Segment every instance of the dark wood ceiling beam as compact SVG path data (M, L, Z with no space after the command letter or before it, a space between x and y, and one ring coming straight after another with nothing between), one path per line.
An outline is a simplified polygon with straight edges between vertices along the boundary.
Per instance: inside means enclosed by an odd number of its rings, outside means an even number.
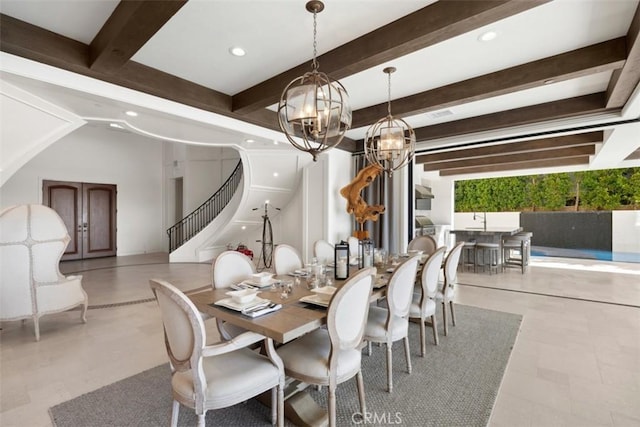
M463 104L541 86L551 79L554 83L564 80L573 79L596 73L618 69L624 65L627 57L625 36L601 43L510 68L412 95L392 101L392 111L395 116L404 117L457 106ZM352 127L356 128L369 125L387 115L387 102L354 111Z
M552 150L560 148L576 146L588 145L604 141L604 131L591 132L531 140L519 141L476 148L453 150L443 152L424 154L418 154L415 158L415 163L420 164L426 164L456 160L470 159L487 156L500 156L508 154L547 150Z
M436 170L455 169L505 164L510 163L517 163L527 161L532 161L581 156L595 154L595 144L588 145L530 152L508 154L501 156L490 156L457 160L430 163L424 165L425 170Z
M182 7L186 4L187 0L157 1L134 0L121 1L94 39L90 45L90 68L105 73L112 73L116 71L132 58L141 47Z
M517 14L548 2L550 0L498 0L494 1L474 0L440 0L328 52L318 58L322 71L336 79L340 79L427 47ZM266 107L278 101L285 86L291 81L309 71L310 63L306 62L258 84L233 96L233 111L243 113Z
M640 3L637 8L633 19L626 37L627 49L627 59L623 67L612 76L607 92L607 108L619 108L624 106L635 89L640 83Z
M439 174L441 176L449 176L467 174L483 173L509 171L514 171L528 169L548 168L581 165L588 165L589 161L589 156L579 156L570 158L550 159L539 161L530 161L515 163L500 165L494 165L478 167L442 170Z
M0 50L9 53L72 72L94 78L197 108L237 119L274 130L280 131L276 113L265 109L242 115L231 112L231 97L227 95L133 61L128 61L114 75L89 68L89 46L71 39L0 13ZM356 142L345 137L339 147L347 151L355 151Z
M415 129L417 141L425 141L454 136L494 130L530 124L571 117L575 117L593 113L598 113L606 111L605 104L605 93L602 92L568 99L535 105L466 119L427 126Z

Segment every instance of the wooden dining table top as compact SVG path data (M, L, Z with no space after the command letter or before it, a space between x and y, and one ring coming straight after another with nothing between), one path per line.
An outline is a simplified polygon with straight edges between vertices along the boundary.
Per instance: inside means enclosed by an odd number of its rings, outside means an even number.
M249 317L237 311L220 306L214 303L228 297L229 288L219 289L212 289L189 295L198 310L209 315L243 328L247 330L259 333L280 343L286 343L326 324L327 307L316 306L298 301L303 297L315 294L306 287L306 278L301 278L300 285L294 285L290 294L283 300L280 288L273 289L267 288L258 292L258 297L269 300L275 303L282 304L282 309L254 318ZM384 297L386 284L390 274L385 273L382 280L383 286L378 286L373 289L370 299L372 302ZM295 278L291 276L275 276L278 280L294 283ZM334 280L334 286L339 288L346 281L340 280ZM350 269L350 276L356 273L357 269Z

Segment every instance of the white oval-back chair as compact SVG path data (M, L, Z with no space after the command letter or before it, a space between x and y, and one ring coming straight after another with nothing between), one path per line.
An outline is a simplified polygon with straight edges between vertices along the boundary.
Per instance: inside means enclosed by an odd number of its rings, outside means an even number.
M159 306L164 330L165 342L172 370L171 381L173 400L171 426L177 426L180 403L195 410L198 417L198 427L204 427L206 411L228 407L245 401L271 389L272 408L271 413L271 422L283 427L283 399L284 373L282 363L275 352L272 340L256 333L246 332L229 341L213 345L205 345L205 331L204 324L194 304L179 290L167 282L151 278L149 283ZM264 339L265 356L245 348Z
M386 301L388 308L373 306L369 311L364 337L368 345L368 354L371 355L371 342L385 343L387 352L387 386L390 393L393 389L392 366L392 345L394 341L404 340L405 354L408 374L412 371L408 334L408 316L411 303L419 260L419 256L413 256L398 266L392 274L387 285Z
M361 414L366 414L366 409L363 380L361 370L361 352L360 347L369 308L369 300L373 285L372 278L373 268L367 268L361 270L347 280L334 294L327 309L327 327L317 329L281 347L277 351L284 363L286 375L309 384L328 386L329 427L334 427L336 423L336 398L335 393L337 385L356 376Z
M414 319L420 321L421 356L424 357L426 350L426 336L425 323L427 318L431 318L431 323L435 344L439 344L437 328L436 308L437 306L435 299L437 293L438 287L439 276L446 248L444 246L439 248L427 258L423 267L421 275L421 287L419 292L414 293L409 315L409 319Z
M335 255L334 245L333 245L325 240L317 240L314 244L314 255L318 260L322 264L333 263Z
M416 237L409 242L407 251L416 250L422 251L423 255L429 255L435 252L437 248L437 242L433 237L426 235Z
M290 245L280 244L275 247L273 254L273 264L276 275L284 275L294 271L303 267L302 259L297 250Z
M447 310L447 305L449 306L451 315L452 325L455 327L456 323L454 305L455 289L455 285L457 278L457 270L460 257L465 242L459 242L449 253L446 258L444 264L444 281L441 288L436 295L436 300L442 302L444 331L445 336L448 336Z
M254 264L249 257L238 251L231 250L224 252L217 256L212 264L212 284L214 289L219 289L228 288L232 285L237 284L251 277L256 271ZM232 338L246 331L246 330L235 325L216 319L216 324L221 337L227 340Z

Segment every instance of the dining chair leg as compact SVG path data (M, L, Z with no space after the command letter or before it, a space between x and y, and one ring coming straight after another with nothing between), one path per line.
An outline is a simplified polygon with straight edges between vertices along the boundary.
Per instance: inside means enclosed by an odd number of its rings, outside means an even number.
M180 404L177 400L173 400L172 408L171 421L171 427L176 427L177 425L178 418L180 406Z
M372 346L371 341L368 341L367 344L367 351L368 356L371 356L372 354Z
M454 307L454 303L453 301L449 301L450 308L452 321L453 326L456 326L456 320Z
M392 343L387 343L387 375L388 391L390 394L393 390L392 366Z
M420 326L420 333L421 353L421 357L425 357L426 349L426 334L425 319L421 319Z
M435 345L439 345L439 340L437 328L437 318L435 314L435 312L431 317L432 327L435 344Z
M205 417L206 415L206 411L202 414L198 414L198 418L197 427L206 427Z
M446 303L443 299L442 305L443 319L444 331L444 335L447 336L448 334L448 329Z
M275 387L271 389L271 415L272 425L276 426L277 418L277 407L279 403L277 399L278 399L277 394L277 387Z
M336 405L335 392L336 386L331 384L330 384L328 388L328 398L329 420L329 427L333 427L336 425Z
M284 427L284 382L282 379L277 389L277 398L278 402L277 417L277 423L278 427Z
M410 354L410 345L408 336L407 335L404 339L405 357L406 359L407 371L410 375L412 371L412 369Z
M361 415L362 413L363 417L366 412L366 408L365 395L362 372L361 370L357 373L356 377L358 393Z

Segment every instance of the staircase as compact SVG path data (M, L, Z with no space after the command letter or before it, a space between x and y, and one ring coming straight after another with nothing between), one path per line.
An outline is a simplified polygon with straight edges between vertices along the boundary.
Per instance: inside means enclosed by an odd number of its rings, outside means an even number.
M168 230L172 247L170 255L170 262L202 262L210 260L226 249L228 243L235 244L241 241L250 244L255 244L256 237L262 230L262 211L253 209L264 206L265 200L276 207L283 208L287 206L297 190L302 178L302 170L312 159L308 154L295 150L254 149L256 150L241 150L239 165L224 185L206 202L189 216Z

